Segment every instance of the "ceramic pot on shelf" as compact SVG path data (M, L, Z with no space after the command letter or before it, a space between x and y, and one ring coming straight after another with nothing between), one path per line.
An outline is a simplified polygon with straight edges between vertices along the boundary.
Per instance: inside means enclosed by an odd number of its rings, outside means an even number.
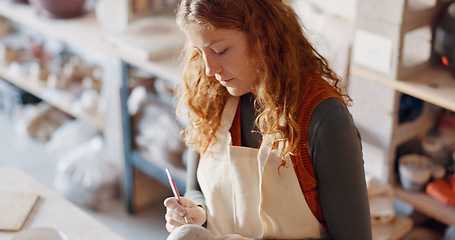
M36 12L40 16L46 17L48 18L63 19L79 17L85 13L85 4L86 0L29 0Z
M416 192L423 191L426 185L430 179L432 174L432 164L430 159L426 156L412 153L414 154L410 154L404 155L399 158L399 173L400 179L402 186L405 190Z
M11 3L17 4L15 3L22 4L29 4L29 1L27 0L9 0L10 4Z

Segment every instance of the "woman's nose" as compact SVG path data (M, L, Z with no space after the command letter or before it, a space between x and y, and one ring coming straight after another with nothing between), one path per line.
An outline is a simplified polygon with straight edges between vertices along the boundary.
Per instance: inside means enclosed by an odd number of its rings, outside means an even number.
M205 55L204 58L205 63L206 67L206 75L210 77L214 76L216 74L221 72L222 71L222 67L218 60L214 57Z

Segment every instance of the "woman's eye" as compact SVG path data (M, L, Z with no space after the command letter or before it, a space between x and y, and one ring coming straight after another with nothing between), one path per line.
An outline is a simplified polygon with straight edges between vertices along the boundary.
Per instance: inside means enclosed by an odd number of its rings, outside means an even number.
M220 55L221 55L225 53L227 49L223 49L225 50L219 51L214 50L215 54Z

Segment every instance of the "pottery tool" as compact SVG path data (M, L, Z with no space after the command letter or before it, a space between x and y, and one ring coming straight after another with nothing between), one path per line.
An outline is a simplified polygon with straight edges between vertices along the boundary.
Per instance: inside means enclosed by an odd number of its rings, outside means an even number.
M173 192L174 196L179 204L179 205L183 206L181 201L179 193L174 181L170 174L169 170L166 168L165 170L167 174L171 188ZM186 215L184 215L184 217L185 221L188 225L189 221Z

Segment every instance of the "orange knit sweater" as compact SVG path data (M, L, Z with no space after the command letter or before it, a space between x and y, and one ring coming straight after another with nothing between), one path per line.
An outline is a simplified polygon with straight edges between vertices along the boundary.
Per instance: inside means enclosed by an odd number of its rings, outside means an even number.
M323 101L332 97L338 98L344 102L342 97L337 93L333 87L322 78L313 78L303 92L302 97L300 112L298 119L301 130L301 138L299 144L299 146L294 155L291 155L294 169L296 174L303 194L310 208L314 215L324 227L327 227L319 199L317 185L317 181L308 149L308 130L312 113L315 108ZM240 102L230 130L232 138L232 144L235 146L240 146L242 145L241 141Z

